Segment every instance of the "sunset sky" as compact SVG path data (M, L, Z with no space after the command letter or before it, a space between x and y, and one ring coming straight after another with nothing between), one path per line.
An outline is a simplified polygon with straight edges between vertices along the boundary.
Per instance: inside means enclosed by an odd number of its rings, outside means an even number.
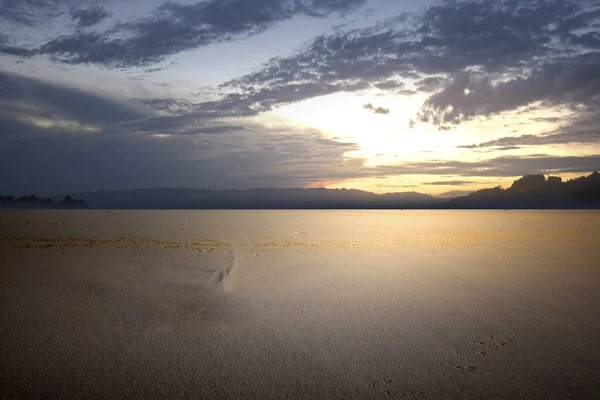
M0 0L0 194L56 194L95 190L171 187L210 188L304 187L357 188L381 193L414 191L444 196L461 195L483 187L506 186L521 175L539 173L575 177L600 169L600 0L494 0L472 1L381 0L51 0Z

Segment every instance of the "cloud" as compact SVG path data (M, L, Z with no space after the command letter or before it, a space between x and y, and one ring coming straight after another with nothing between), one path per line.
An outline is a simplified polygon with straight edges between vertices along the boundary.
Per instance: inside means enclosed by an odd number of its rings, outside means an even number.
M445 198L454 198L456 197L468 195L474 191L472 190L451 190L453 191L448 191L438 195L438 197Z
M0 116L4 124L13 123L25 123L37 120L56 121L74 121L82 125L98 125L131 121L150 117L152 113L128 103L93 93L62 85L55 84L15 74L0 71Z
M13 56L26 57L32 54L30 50L22 47L16 46L11 45L11 38L7 35L0 32L0 54L4 54Z
M256 71L229 81L222 86L230 95L223 103L260 112L268 111L277 106L342 91L350 92L374 88L404 95L417 93L407 88L403 80L414 80L416 91L433 94L424 105L420 119L438 124L456 123L514 108L538 100L561 104L578 101L587 84L595 82L598 68L597 23L600 12L593 2L585 0L538 1L486 0L453 1L446 0L411 15L401 14L367 28L355 29L316 37L291 56L273 58ZM139 67L153 64L173 54L214 43L241 38L260 33L275 23L300 15L318 17L350 11L363 4L365 0L250 0L211 0L194 4L163 3L146 17L118 23L105 31L79 31L52 39L36 50L5 46L0 51L15 55L47 54L59 61L76 64L89 63L112 67ZM588 102L594 87L588 84ZM544 85L547 80L553 80L554 84ZM518 90L524 84L528 90Z
M434 92L442 89L447 80L446 78L438 76L431 77L427 77L416 82L416 87L419 92Z
M325 176L350 176L363 165L361 160L346 161L344 154L358 149L356 144L327 139L317 130L296 128L285 125L267 127L249 120L237 119L240 123L209 124L209 116L218 109L216 105L209 111L203 102L201 107L180 115L156 117L151 110L141 108L134 102L120 101L92 93L4 72L0 77L0 191L21 194L33 191L50 195L62 192L104 189L125 189L137 187L176 186L224 188L249 188L261 186L302 186L309 181Z
M572 109L576 117L558 130L542 136L526 135L461 146L481 151L513 149L530 145L579 142L597 144L600 121L600 48L598 44L598 6L590 0L443 1L410 16L401 15L368 27L318 36L290 56L273 58L256 70L226 83L218 99L203 102L169 97L138 100L118 99L12 74L0 73L0 180L3 190L15 192L42 191L52 192L163 186L224 187L299 186L313 182L404 175L432 175L431 185L443 184L434 176L453 175L466 180L444 181L458 185L475 176L512 177L533 173L590 172L600 166L600 155L556 157L546 155L499 157L478 161L427 161L365 167L364 160L348 158L346 154L360 149L356 144L327 139L317 131L288 126L263 126L249 118L282 105L337 92L356 92L371 89L409 95L414 89L428 96L420 116L444 130L455 124L535 104ZM298 15L318 17L351 11L364 0L211 0L194 4L164 3L143 18L118 22L105 29L107 15L87 2L77 9L91 12L73 16L79 25L76 31L52 38L38 49L29 49L15 37L0 34L0 52L16 56L48 55L59 62L129 68L150 65L178 53L210 44L252 36L280 22ZM43 22L33 14L51 17L62 13L69 17L70 2L34 0L19 2L11 0L0 3L3 19L34 26ZM390 111L368 103L365 108L381 115Z
M516 150L521 148L521 146L503 146L493 149L496 151L503 151Z
M296 101L331 93L332 89L343 91L360 81L362 87L393 91L404 85L402 79L417 80L415 89L427 93L436 92L423 108L422 119L440 123L455 122L508 109L537 100L549 100L564 104L579 95L573 91L572 97L561 95L560 86L583 89L580 83L594 79L598 46L593 39L595 35L580 33L584 30L598 31L593 24L599 13L589 2L576 0L550 1L525 0L518 2L507 0L456 1L448 0L426 8L421 12L408 16L402 15L367 28L357 29L318 36L292 56L273 58L256 71L227 82L224 86L249 96L259 93L273 106L278 105L277 94L292 89L297 92ZM553 78L557 84L549 88L540 83ZM531 90L517 91L520 84L526 84ZM473 95L467 97L464 89L469 89ZM506 100L501 96L507 92L511 96ZM563 79L562 73L570 75Z
M110 16L112 14L103 8L104 7L97 6L85 9L77 9L71 10L70 14L72 19L77 22L79 27L86 28L95 25L99 23Z
M91 92L10 73L0 72L0 121L4 129L0 131L0 135L24 135L29 136L42 131L59 135L65 133L105 132L111 135L121 134L172 135L190 136L204 134L213 134L243 130L243 126L235 124L214 125L220 120L255 115L255 112L238 104L230 104L226 97L220 101L193 103L177 99L160 99L141 101L113 98ZM170 107L174 110L175 106L180 106L179 112L159 113L163 108Z
M600 136L596 134L591 135L587 140L580 136L573 136L566 134L559 134L540 136L528 134L514 137L505 137L477 144L457 146L458 148L473 149L490 147L494 147L498 146L502 149L513 149L520 148L520 146L529 146L553 144L561 144L579 142L590 142L594 143L600 140Z
M0 192L20 194L33 191L50 195L57 193L104 189L123 189L157 187L205 187L217 189L235 188L242 189L258 187L297 187L322 177L337 177L349 175L360 168L361 162L344 162L344 153L358 149L355 144L324 139L318 132L295 131L289 127L271 128L255 125L246 130L230 129L216 135L198 136L173 135L158 137L126 133L110 134L110 128L98 135L58 135L50 137L33 131L25 141L21 136L5 137L0 134Z
M600 156L576 157L501 157L478 162L434 161L388 165L366 168L362 159L347 158L345 154L360 149L356 144L326 138L317 130L294 127L281 123L268 127L244 118L224 118L222 124L209 124L209 116L219 109L214 104L210 110L202 104L192 106L190 112L171 116L154 116L153 111L107 97L17 75L3 73L0 78L0 101L2 105L0 116L0 177L3 192L24 193L32 190L49 194L66 191L165 186L182 186L220 188L245 188L265 186L300 186L317 181L342 181L348 179L401 175L509 176L513 177L531 173L588 172L599 166ZM447 181L443 184L459 184L454 181ZM228 123L234 119L241 123Z
M216 134L230 132L238 131L242 131L246 128L240 125L222 125L218 126L207 126L193 129L185 131L180 133L182 135L189 135L210 134Z
M153 99L140 99L138 100L140 103L150 107L166 115L179 115L186 112L192 111L195 105L192 101L186 99L172 98L155 98Z
M395 166L379 167L380 171L386 175L403 174L455 175L465 177L515 177L530 174L578 173L588 173L598 169L600 162L600 155L558 157L560 156L536 155L528 156L504 156L476 162L453 161L433 162L421 162Z
M219 107L228 108L223 103L191 105L190 112L170 116L154 116L154 111L139 107L135 104L17 75L3 73L0 77L0 101L2 105L0 139L4 173L1 177L8 187L25 189L25 184L38 184L42 187L65 187L70 182L76 187L68 190L149 186L153 175L158 177L154 185L254 187L277 183L282 186L296 186L315 181L330 181L384 176L405 175L508 176L513 177L531 173L590 172L600 166L600 156L570 157L535 156L521 157L499 157L477 162L445 161L425 161L365 168L363 159L349 159L344 154L360 149L356 144L324 138L318 130L293 127L283 124L267 127L239 116L232 118L239 111L220 113ZM595 127L599 116L591 115L581 119L576 126L581 131ZM41 173L44 164L54 166L46 170L55 178ZM501 140L498 145L507 146L512 144ZM26 176L40 175L39 181ZM77 171L71 171L71 165L78 165ZM220 124L209 123L218 120L226 121ZM459 183L447 180L444 184ZM166 165L168 170L160 170ZM235 120L241 123L228 123Z
M370 103L366 103L368 104L363 105L363 108L367 110L371 110L373 113L378 114L385 115L389 114L390 110L385 108L379 107L375 107Z
M472 149L489 148L494 147L494 150L506 150L518 148L522 146L533 146L574 143L600 143L600 110L584 113L566 125L559 128L550 133L542 135L535 135L529 134L517 136L510 136L475 144L463 145L457 147L459 148Z
M405 83L394 80L387 80L382 82L381 82L374 85L377 89L384 90L403 90L405 87Z
M457 180L453 180L451 181L437 181L424 183L425 185L444 186L459 186L473 184L476 182Z
M556 58L550 63L545 64L523 77L514 78L504 82L495 83L486 75L464 72L456 75L451 83L441 91L431 96L422 106L421 120L430 121L436 124L449 123L457 124L478 117L483 117L518 108L541 100L547 106L574 104L600 108L600 52L589 52L578 56Z
M43 22L49 19L57 17L68 7L71 0L2 0L0 3L0 18L8 22L29 26L33 26L40 22Z
M225 99L233 107L246 107L257 112L265 112L271 110L275 107L300 101L306 99L339 92L353 92L367 89L371 86L366 82L357 81L353 82L321 83L302 83L277 86L266 88L249 89L235 94L228 94Z
M356 144L326 138L317 130L294 127L283 124L266 126L241 118L239 124L205 125L193 124L194 114L151 118L131 105L100 96L21 77L12 77L2 80L0 95L5 106L11 103L5 100L13 97L20 99L0 114L0 189L5 193L23 194L34 191L44 195L68 192L104 189L125 189L149 187L206 187L210 188L295 187L317 182L400 175L506 176L511 177L532 173L589 172L600 165L600 156L572 157L533 156L529 157L501 157L477 162L435 161L365 167L364 160L347 158L345 154L360 149ZM56 123L50 128L42 123L24 123L19 119L22 114L40 121L47 119ZM99 128L90 135L83 130L87 124ZM71 100L87 106L75 110L70 107ZM67 126L59 121L73 121L80 125ZM118 108L122 114L113 115Z
M149 17L122 22L103 32L86 32L78 31L70 35L62 36L52 39L38 49L39 53L49 55L62 62L74 64L97 64L109 67L139 67L154 64L174 54L215 43L248 37L262 32L277 23L299 15L314 17L321 17L334 13L346 13L363 4L365 0L208 0L194 4L186 5L170 2L164 3L154 10ZM83 22L96 23L103 14L97 9L84 17Z

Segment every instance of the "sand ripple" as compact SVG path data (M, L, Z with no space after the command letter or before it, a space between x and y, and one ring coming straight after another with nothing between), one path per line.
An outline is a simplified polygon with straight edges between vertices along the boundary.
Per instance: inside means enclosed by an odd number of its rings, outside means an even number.
M102 239L79 237L49 237L15 236L0 236L0 246L4 247L23 248L111 248L134 249L154 249L177 250L185 250L203 252L215 251L224 246L224 244L209 240L200 242L185 242L167 241L154 239L138 238Z
M250 243L237 243L207 239L200 241L170 241L148 238L129 237L108 239L81 237L48 237L26 236L0 236L0 247L25 248L109 248L132 249L181 250L204 252L209 252L232 247L253 247L272 248L276 247L295 248L367 249L383 249L405 247L436 247L443 248L457 246L473 246L480 243L493 241L497 242L517 240L521 241L526 238L516 232L469 232L467 233L435 233L408 235L395 238L385 238L377 240L358 240L354 241L340 240L293 241L287 240Z

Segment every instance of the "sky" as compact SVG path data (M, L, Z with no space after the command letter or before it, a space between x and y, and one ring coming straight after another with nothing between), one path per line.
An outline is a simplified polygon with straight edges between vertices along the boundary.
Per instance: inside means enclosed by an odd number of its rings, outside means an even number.
M204 0L0 0L0 194L54 195L87 191L166 187L229 189L305 187L352 188L382 193L415 191L445 197L460 195L486 187L507 186L524 174L553 174L568 179L600 169L600 0Z

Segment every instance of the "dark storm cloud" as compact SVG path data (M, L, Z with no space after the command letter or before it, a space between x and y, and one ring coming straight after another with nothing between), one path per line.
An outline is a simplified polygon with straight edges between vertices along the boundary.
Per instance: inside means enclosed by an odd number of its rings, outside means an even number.
M459 120L462 112L467 116L479 113L478 106L467 104L461 106L463 94L457 99L458 115L448 114L446 109L453 105L450 95L473 84L470 70L476 69L483 78L477 81L474 99L486 95L495 80L512 75L521 76L521 81L513 81L512 88L523 82L538 90L530 94L516 93L516 99L501 100L494 97L491 104L483 103L481 112L490 113L530 101L543 100L549 95L554 103L567 103L571 98L561 97L558 83L554 91L546 89L540 83L547 79L564 80L563 86L578 85L582 81L593 79L599 47L594 42L595 33L579 33L583 30L598 30L592 25L599 17L599 11L590 8L594 2L572 0L548 1L527 0L518 2L510 0L486 0L482 1L444 1L410 17L404 16L367 28L318 36L292 57L274 58L257 71L231 81L223 85L251 94L262 92L264 97L271 97L270 104L277 104L276 94L290 87L300 90L303 86L324 85L345 87L350 83L358 82L381 89L390 89L389 80L422 78L415 84L418 91L425 92L439 91L450 77L454 79L444 91L449 95L440 102L442 95L431 99L424 110L423 117L434 121ZM328 89L317 93L310 91L304 96L297 96L299 100L331 93ZM591 52L571 59L574 52ZM558 75L565 72L571 76L564 79ZM503 90L511 93L510 83ZM553 66L555 57L559 57L557 66Z
M421 92L433 92L437 91L443 87L447 80L446 78L438 76L431 77L427 77L417 82L416 83L417 90Z
M528 76L512 79L506 82L495 84L485 75L469 73L462 73L456 76L453 81L440 92L433 95L424 103L421 119L437 123L459 123L480 116L487 116L527 105L537 101L543 101L544 105L581 104L600 108L600 52L590 52L585 54L566 58L560 58L533 71Z
M70 14L72 19L77 22L79 27L89 27L97 24L112 15L102 7L98 6L85 9L76 9L72 10Z
M15 74L7 73L0 71L0 99L1 109L0 113L4 119L25 120L33 118L44 119L60 119L77 121L81 123L92 124L113 123L134 120L150 116L146 112L127 103L70 87L46 82Z
M34 26L38 23L59 16L69 4L73 0L2 0L0 3L0 19L19 24L30 26Z
M11 56L25 57L29 56L33 54L30 50L22 47L16 46L11 45L11 40L9 36L4 34L0 31L0 54L13 55Z
M157 112L158 115L143 119L121 123L122 128L130 132L192 135L198 125L206 125L222 119L252 117L258 114L257 110L264 111L269 105L261 102L260 96L246 97L236 93L230 93L217 100L198 102L185 99L169 98L139 100L135 102L148 107Z
M28 49L20 47L0 45L0 54L4 54L13 56L22 57L29 57L35 54L35 53Z
M127 132L145 134L195 135L199 131L199 126L210 124L223 119L246 117L256 115L254 111L242 107L233 103L231 108L224 107L224 102L207 102L195 105L188 111L171 115L161 116L155 116L148 118L142 118L131 121L119 123L119 128Z
M47 194L104 188L125 189L136 187L179 186L222 188L248 188L260 186L297 186L323 176L350 176L361 168L361 160L345 161L344 153L358 149L357 145L323 138L317 130L292 128L288 126L268 127L246 121L242 124L208 124L218 107L203 103L186 114L153 118L152 110L140 109L134 104L17 75L3 73L0 77L0 191L21 194L33 191Z
M361 162L345 162L343 156L345 152L358 149L356 145L325 139L316 133L296 132L287 126L277 129L255 125L250 132L233 129L207 136L208 140L199 140L198 136L177 135L158 138L121 132L117 135L111 134L109 129L96 135L48 135L45 131L31 127L33 131L24 142L21 136L5 137L0 134L0 191L13 193L42 192L49 195L64 192L104 189L125 189L149 187L198 187L221 188L286 187L303 186L305 182L326 177L351 176L353 171L359 171Z
M380 107L375 107L370 103L366 103L368 104L363 105L363 108L367 110L369 110L376 114L386 115L390 113L390 110L386 108Z
M377 89L384 90L402 90L405 88L405 84L402 82L397 81L393 80L386 80L388 81L381 82L374 85Z
M382 52L391 53L395 47L394 42L397 38L397 33L389 31L379 32L373 29L368 30L337 34L333 36L320 36L307 45L305 49L292 57L274 59L269 62L260 70L229 82L224 86L240 88L248 93L260 91L273 94L288 87L300 88L306 86L316 85L321 86L325 84L344 88L350 83L361 82L363 87L369 87L371 83L375 83L386 86L391 78L405 71L409 72L411 68L398 65L391 67L377 60L374 54L383 46ZM317 95L330 93L329 89L321 92L311 93L311 97Z
M479 1L443 1L416 14L397 16L368 28L318 36L293 56L274 58L257 71L228 82L222 86L237 93L237 98L229 97L226 104L240 104L258 112L267 111L276 106L341 91L357 91L372 87L408 95L416 92L406 89L402 79L419 79L414 86L420 92L436 92L424 106L420 119L436 123L457 122L479 115L488 115L539 100L565 104L579 97L582 82L596 79L598 47L596 42L600 12L594 1L580 0L541 1L483 0ZM176 53L208 44L247 36L263 31L274 23L300 14L318 16L350 10L362 4L364 0L299 1L265 0L217 0L188 5L164 3L147 18L122 22L105 32L78 32L49 41L37 51L69 63L94 63L112 67L131 67L152 64ZM11 47L4 52L20 53L28 51ZM570 85L578 86L565 94L560 91ZM548 87L542 83L553 79L555 84ZM520 84L526 84L529 90L517 90ZM516 76L507 83L506 77ZM504 84L496 83L501 77Z
M243 130L242 126L233 124L215 125L215 122L224 118L235 118L256 114L251 110L245 109L239 105L229 104L226 99L217 102L191 103L183 103L177 100L157 99L160 108L166 103L186 106L181 112L161 116L150 106L155 105L153 101L145 102L141 105L134 101L116 99L62 85L50 83L20 75L0 72L0 120L4 129L0 131L0 135L16 134L27 135L43 132L59 135L65 133L75 133L84 126L99 132L104 132L111 135L120 134L155 134L186 135L213 134ZM39 123L47 125L44 130L32 129Z
M98 64L110 67L136 67L148 65L158 62L171 55L210 44L250 36L261 32L278 22L300 15L315 17L322 17L335 12L342 13L347 12L363 4L365 0L209 0L190 5L183 5L171 2L164 3L155 10L150 17L120 23L105 32L76 32L71 35L58 37L48 42L37 51L49 55L63 62L75 64Z

